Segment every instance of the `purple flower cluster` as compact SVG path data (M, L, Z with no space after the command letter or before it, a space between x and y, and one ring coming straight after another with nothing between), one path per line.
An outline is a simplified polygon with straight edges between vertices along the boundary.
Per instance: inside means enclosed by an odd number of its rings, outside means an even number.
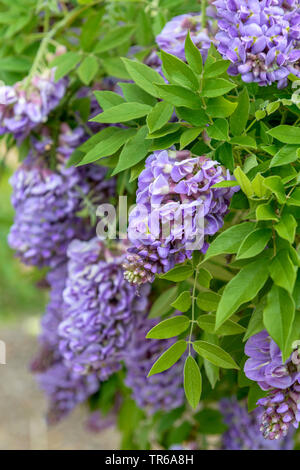
M211 188L215 183L232 179L231 174L216 162L204 156L193 158L188 150L180 151L164 150L156 151L147 158L145 170L139 175L136 199L137 205L130 214L129 221L128 235L132 245L129 249L127 259L124 265L125 277L129 282L139 284L153 281L156 273L166 272L176 265L191 257L192 249L207 250L207 242L203 245L204 237L215 234L222 226L224 216L227 212L231 197L238 188Z
M182 382L182 374L184 359L183 357L169 369L163 372L146 378L153 364L163 352L173 344L173 340L150 340L145 338L147 333L155 324L154 320L150 320L145 317L141 317L137 323L133 338L125 357L125 363L127 370L127 375L125 380L125 384L132 389L132 395L138 406L150 415L158 411L169 411L184 404L184 392Z
M130 342L134 331L136 314L143 312L147 308L146 285L143 293L137 298L135 288L124 280L121 264L124 258L124 247L119 244L112 252L96 237L87 242L73 240L68 248L68 275L63 295L64 303L64 317L59 327L60 343L60 351L64 359L65 364L78 375L88 375L92 372L96 372L100 380L105 380L113 373L120 369L125 350Z
M49 400L49 409L47 415L47 420L49 424L53 425L68 415L78 404L82 403L99 389L99 382L95 374L90 374L84 377L79 377L67 368L62 361L57 361L43 372L37 375L37 380L41 388L45 393Z
M246 376L250 379L256 381L263 390L268 390L268 396L258 400L258 404L265 408L262 418L261 430L265 438L272 440L281 438L286 435L291 424L297 429L300 421L300 356L298 344L292 345L296 348L287 361L283 363L280 349L265 330L249 338L245 347L245 352L250 358L246 361L244 369Z
M260 387L264 390L268 390L272 388L286 389L298 380L300 379L300 370L295 363L295 355L292 355L283 365L281 352L279 348L271 338L266 330L265 330L249 338L245 346L245 354L250 358L245 362L244 371L247 377L252 380L257 382Z
M289 450L293 449L293 431L289 432L288 436L280 442L276 441L266 440L259 432L262 413L260 409L256 409L249 414L246 407L234 398L230 399L222 399L219 404L221 413L223 414L224 422L228 427L227 431L222 435L222 448L226 450Z
M0 87L0 134L12 133L16 139L22 140L35 128L40 124L46 122L49 114L59 103L65 94L66 88L68 82L65 78L55 82L54 77L55 69L47 69L43 74L34 76L31 81L27 85L27 79L12 86L4 86Z
M33 146L28 156L13 175L10 181L13 188L12 203L16 213L14 223L11 228L8 240L10 245L25 264L54 267L65 261L67 246L72 239L86 235L85 220L75 215L83 208L83 197L91 194L95 203L99 203L107 200L114 190L114 180L105 180L106 170L102 167L94 165L80 168L66 167L66 160L85 137L82 128L71 130L66 124L62 124L58 142L58 146L53 155L53 141L47 134L47 128L42 140L33 140Z
M47 307L46 312L42 320L42 333L40 339L41 345L39 355L32 361L31 368L32 372L37 373L37 381L39 385L49 399L49 408L47 414L47 420L50 425L55 424L66 416L80 403L84 402L88 397L96 392L99 388L99 380L95 374L91 374L87 377L80 377L67 368L59 352L59 344L58 327L62 319L63 311L63 288L64 290L67 274L67 266L64 264L48 273L47 278L50 288L50 300Z
M156 38L156 42L159 48L164 51L175 56L184 61L186 60L184 46L186 37L189 31L192 40L201 52L204 61L206 60L213 36L213 28L211 20L207 21L206 28L203 29L201 23L201 13L190 13L177 16L171 19L164 27L160 34Z
M225 59L229 59L232 63L228 70L229 74L236 75L241 74L242 81L248 82L256 82L262 86L269 85L276 81L279 89L287 86L287 77L291 72L300 78L300 16L298 0L216 0L213 4L217 7L219 32L216 36L219 51Z

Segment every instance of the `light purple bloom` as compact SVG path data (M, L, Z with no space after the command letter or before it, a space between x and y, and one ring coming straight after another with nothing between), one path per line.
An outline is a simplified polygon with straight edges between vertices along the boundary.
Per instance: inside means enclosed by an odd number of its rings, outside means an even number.
M217 7L219 31L216 36L218 43L218 49L224 58L230 60L232 63L227 72L233 75L241 74L241 79L247 83L256 82L262 86L269 85L276 81L279 89L286 86L289 73L293 73L300 78L299 55L300 36L299 32L300 18L298 1L260 0L217 0L213 3Z
M77 128L72 131L66 124L62 124L57 149L53 149L53 142L46 131L40 140L33 140L32 148L28 156L13 175L10 181L13 188L12 203L15 210L15 219L8 238L9 243L23 262L30 265L55 267L66 260L66 250L69 243L73 238L77 238L90 236L90 227L86 228L86 222L77 216L77 212L83 208L83 196L89 196L95 204L107 201L114 191L114 180L105 180L106 170L102 167L94 165L77 168L73 167L67 168L66 161L74 150L85 138L82 128Z
M64 78L55 83L54 79L55 69L46 69L42 75L37 75L33 77L30 83L27 83L27 78L13 86L4 86L0 87L0 134L12 133L17 140L22 140L29 135L29 133L39 125L46 122L49 114L59 103L65 94L68 79Z
M265 330L249 338L245 346L245 354L250 357L246 362L244 368L245 373L248 378L257 382L260 387L265 391L274 387L283 390L291 386L294 382L300 378L300 371L297 370L297 366L292 362L291 357L283 364L281 352L279 348L269 335L266 330Z
M124 280L121 265L124 258L124 251L125 247L119 244L112 252L96 237L87 242L73 240L70 244L68 250L68 275L65 289L63 293L64 307L64 313L63 320L59 326L60 350L66 365L78 375L84 375L96 372L100 380L105 380L113 373L120 369L124 353L132 337L137 316L147 308L147 297L148 287L146 286L140 297L136 297L136 289Z
M124 265L126 279L133 283L139 284L154 280L155 275L170 270L175 264L181 263L192 256L191 248L207 250L207 237L214 234L222 227L224 217L227 212L232 195L238 188L211 188L215 183L232 179L231 175L215 161L211 160L204 156L193 158L188 150L180 151L164 150L155 152L146 159L146 167L139 176L136 198L137 206L129 215L128 235L132 245L128 250L129 254ZM200 223L203 219L203 228Z
M289 450L293 449L293 433L291 430L289 433L282 441L267 440L260 434L260 423L262 415L262 410L258 408L250 413L248 413L246 406L242 403L238 402L234 397L230 399L222 399L219 403L221 412L224 418L224 422L228 427L227 431L222 436L222 448L226 450Z

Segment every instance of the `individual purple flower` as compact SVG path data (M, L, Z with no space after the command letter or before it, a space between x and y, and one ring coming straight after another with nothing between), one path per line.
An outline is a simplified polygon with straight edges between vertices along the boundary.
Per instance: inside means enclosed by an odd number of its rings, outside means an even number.
M22 141L34 129L39 125L46 122L49 114L59 103L65 94L68 81L65 77L56 83L54 77L55 73L55 69L46 69L43 74L34 76L29 83L27 78L19 82L12 86L4 86L0 87L0 134L12 133L16 139Z
M213 3L217 7L219 31L216 36L218 43L218 49L224 58L230 60L232 64L227 71L232 75L240 75L244 82L256 82L262 86L269 85L276 81L279 89L287 86L287 77L291 72L300 77L299 59L300 60L299 42L300 36L299 32L300 18L298 1L256 0L217 0Z
M291 386L296 380L300 379L300 370L299 365L295 364L292 359L292 356L283 364L281 351L274 341L271 338L266 330L263 331L249 338L245 346L245 354L250 358L245 362L244 371L247 377L252 380L257 382L260 387L264 390L268 390L272 388L276 388L284 390Z
M167 412L184 404L184 393L182 381L182 374L184 362L184 358L182 358L169 369L161 373L146 378L152 366L159 356L175 342L172 339L168 340L158 340L146 339L146 334L155 324L154 320L149 320L144 316L139 318L131 343L127 349L125 359L125 363L127 370L125 384L132 389L132 397L140 408L150 415L160 410Z
M60 343L60 351L67 366L79 375L86 375L96 372L100 380L105 380L113 373L120 369L124 353L132 337L137 316L147 308L147 285L137 298L135 287L124 280L121 264L124 258L124 247L119 243L112 252L99 239L94 238L87 242L73 240L68 249L68 277L63 295L64 303L64 317L59 327Z
M164 51L175 56L184 61L186 60L184 47L186 37L189 31L192 40L201 52L204 61L205 61L214 35L213 25L210 18L207 22L206 28L202 28L201 19L201 13L189 13L174 17L166 24L160 34L156 37L156 41L159 48Z
M265 439L268 439L272 441L280 439L286 436L293 428L297 429L299 427L300 417L300 383L299 380L290 387L284 390L276 388L271 390L268 394L268 396L258 400L257 404L260 405L260 410L263 410L260 429Z
M289 450L293 449L293 434L292 430L281 442L275 441L267 440L260 434L260 423L262 414L262 410L258 408L250 413L248 413L246 406L242 403L238 402L234 397L230 399L222 399L219 403L221 413L223 414L224 422L228 427L227 431L222 436L222 448L226 450Z
M13 175L10 181L13 188L12 203L15 210L15 220L8 237L9 244L25 264L34 265L40 267L46 266L55 267L66 260L66 250L69 243L73 238L90 236L90 227L86 228L86 221L76 215L84 206L84 198L91 198L93 203L97 204L107 201L114 191L114 180L105 180L106 170L102 167L94 165L77 168L73 167L67 168L66 163L71 154L84 138L84 133L81 127L71 130L66 124L62 124L57 149L53 148L53 142L46 130L41 140L34 139L32 148L28 156Z
M207 237L214 234L222 227L224 217L227 212L232 195L238 188L211 188L215 183L232 179L231 174L216 162L211 160L205 156L192 157L190 151L163 150L155 152L146 159L146 167L139 176L136 198L137 205L129 216L128 236L132 246L128 249L129 254L124 265L126 279L133 283L140 284L153 281L156 273L166 272L178 264L190 258L194 249L207 250Z

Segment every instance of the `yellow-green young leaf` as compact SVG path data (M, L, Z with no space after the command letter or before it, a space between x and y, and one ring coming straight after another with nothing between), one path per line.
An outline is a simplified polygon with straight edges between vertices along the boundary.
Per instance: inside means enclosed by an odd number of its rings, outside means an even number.
M171 305L174 300L176 299L177 295L177 286L175 286L163 292L154 302L151 308L148 318L155 318L163 315L167 313L171 309Z
M296 278L296 269L292 262L290 258L287 250L281 250L272 260L271 264L269 265L269 269L270 275L276 285L281 287L285 289L292 294Z
M188 291L184 291L186 292L182 292L179 296L171 305L176 309L182 312L184 312L188 311L191 305L191 293Z
M180 149L183 149L196 139L203 130L203 127L196 127L194 128L187 129L181 134L180 139Z
M185 331L188 327L190 323L189 318L183 315L178 316L174 317L164 320L150 330L146 336L146 338L155 339L165 339L173 337L178 335Z
M247 88L243 88L243 89L238 98L238 104L234 112L230 117L230 126L231 132L234 136L238 136L242 134L245 130L249 115L250 103Z
M90 120L101 123L116 123L125 122L136 119L140 118L148 114L152 110L151 106L135 102L136 103L122 103L116 106L110 108Z
M153 133L159 129L160 129L168 122L172 115L174 107L170 104L163 101L161 101L156 104L150 112L147 117L147 125L150 133Z
M221 297L220 295L214 292L200 292L197 297L197 304L200 309L208 312L212 311L216 311Z
M151 144L151 140L147 140L146 137L148 133L147 127L145 126L139 129L136 134L131 139L127 141L123 148L119 157L118 163L115 169L112 174L113 175L118 173L135 165L145 158L149 150Z
M216 97L218 98L213 98L208 100L207 105L207 112L211 117L218 118L223 118L230 116L235 110L237 106L237 104L225 99L224 97Z
M295 206L299 207L300 205L300 189L298 186L289 197L287 203L289 205Z
M265 204L261 204L257 207L256 212L256 219L259 220L271 220L278 221L278 218L271 205L272 204L267 203Z
M202 72L203 67L203 63L202 56L199 50L195 45L191 39L189 30L185 41L185 55L188 63L194 72L200 75Z
M145 138L150 139L155 139L163 137L177 132L181 127L182 126L178 123L168 123L163 126L163 127L156 131L150 134Z
M271 192L275 194L276 198L280 204L284 204L286 201L286 197L285 193L284 186L280 177L278 176L272 176L265 178L264 183L264 184Z
M222 336L241 334L245 332L245 328L240 325L232 320L228 320L215 332L215 323L216 319L215 315L211 314L206 314L200 316L197 320L198 326L202 329L208 333L215 333L219 335L224 335Z
M186 397L188 401L192 408L196 408L200 400L202 388L202 379L199 367L195 360L191 355L186 358L184 369L184 388Z
M217 140L225 141L229 139L229 134L228 136L229 128L228 123L226 119L220 119L222 118L218 119L211 125L206 129L207 133L208 134L210 138Z
M97 73L98 69L99 68L97 59L93 56L87 56L80 65L78 69L77 68L77 73L82 82L86 85L88 85L93 79Z
M286 165L295 161L299 158L298 157L297 151L299 147L299 145L284 145L274 156L271 161L270 166L270 167L274 167L284 165Z
M241 244L244 239L255 227L255 223L249 222L245 222L240 224L233 226L229 228L218 236L210 245L205 256L205 260L223 253L228 254L233 254L237 252Z
M271 129L270 130L266 132L281 142L289 144L300 144L300 128L298 127L291 126L287 125L280 125L276 127Z
M238 251L237 255L237 259L248 258L255 256L263 251L271 237L272 233L271 229L257 229L250 233L244 240Z
M212 363L220 367L227 369L239 369L239 367L230 355L220 347L205 341L197 341L193 343L193 347L196 352L202 357L206 359Z
M148 378L153 375L164 371L168 369L176 363L184 353L186 351L187 345L186 341L180 340L174 344L162 354L154 364L148 374Z
M249 179L239 166L234 171L234 175L243 192L247 195L245 196L251 197L253 194L253 189L251 183Z
M123 61L128 72L130 76L138 86L154 97L158 97L158 91L154 84L155 83L165 84L164 80L159 73L147 66L135 60L131 60L123 57Z
M275 225L275 229L279 236L284 239L288 241L292 244L294 242L297 223L295 219L292 214L287 213L283 213L283 214L280 218L279 223Z
M164 71L169 81L176 84L195 90L199 90L199 81L198 79L190 67L185 63L176 57L162 50L161 51L161 57Z
M218 329L226 320L232 316L239 307L244 303L253 299L264 285L268 277L268 271L266 268L267 259L260 259L247 265L226 285L219 303L216 315L216 329Z
M255 177L252 181L251 183L255 194L257 197L262 198L268 193L268 189L263 184L265 180L261 173L257 173Z
M198 271L197 278L197 282L201 285L207 288L209 288L211 279L212 279L212 276L208 270L204 268L200 268Z
M192 266L188 265L179 265L164 274L159 276L161 279L165 279L176 282L180 282L189 278L193 275L193 270Z
M151 105L149 106L154 106L157 104L157 100L152 96L147 93L135 84L133 83L128 83L122 82L124 83L119 83L126 101L129 102L138 102L144 104Z
M282 352L283 358L283 362L285 362L290 353L289 348L289 339L295 315L295 305L292 296L285 290L280 287L273 285L273 286L267 297L267 303L263 315L263 319L265 327Z

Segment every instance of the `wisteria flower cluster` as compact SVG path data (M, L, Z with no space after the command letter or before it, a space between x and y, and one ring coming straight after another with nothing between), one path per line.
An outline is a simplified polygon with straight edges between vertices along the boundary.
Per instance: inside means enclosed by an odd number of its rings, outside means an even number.
M45 69L43 74L34 76L29 83L25 80L12 86L4 86L0 87L0 134L12 133L16 139L22 140L29 135L30 132L39 125L46 122L49 114L58 105L65 94L68 81L65 77L57 82L54 79L55 69Z
M217 33L218 49L224 58L229 59L232 63L227 72L234 75L240 74L244 82L256 82L260 85L270 85L275 81L280 89L287 85L287 77L291 72L300 78L299 61L300 57L299 42L300 36L299 29L300 21L298 1L256 0L218 0L213 3L217 8L219 20L218 24L220 32Z
M133 283L139 284L154 280L155 275L170 270L175 264L180 263L191 257L191 250L187 249L189 242L195 241L194 249L206 250L208 245L204 238L214 234L222 227L224 216L227 212L230 200L236 188L212 188L213 185L225 180L229 182L232 178L229 172L216 162L211 160L205 156L193 157L189 151L164 150L155 152L147 158L145 170L139 176L136 200L137 204L136 208L130 213L128 233L133 246L128 250L129 254L124 265L126 279ZM199 226L203 218L204 226Z
M102 167L96 166L80 169L66 167L66 162L75 148L80 144L85 137L83 129L79 127L73 130L66 124L62 124L57 149L53 148L53 141L47 134L40 140L33 139L33 145L28 156L11 178L11 184L13 188L12 203L16 212L14 224L11 229L8 239L10 245L25 264L34 265L41 267L46 266L54 267L66 260L66 250L69 243L75 237L85 237L91 232L82 218L78 217L77 213L83 208L83 196L93 193L94 204L108 199L114 192L114 180L105 181L106 170ZM51 167L54 159L54 168Z
M224 450L288 450L293 449L293 434L291 431L282 441L277 441L265 439L261 434L259 430L260 426L262 411L257 408L249 414L245 405L237 401L235 397L230 399L222 399L219 404L221 412L223 416L224 422L228 427L227 431L222 435L222 445Z
M111 374L120 369L125 350L132 338L135 325L135 316L147 308L147 299L144 294L137 298L135 288L124 280L121 264L124 257L124 246L116 247L115 253L112 252L95 237L87 242L73 240L68 248L68 275L63 295L64 303L64 311L63 320L59 326L60 350L65 362L75 373L85 375L95 371L101 380L106 380Z
M300 362L298 349L297 347L287 361L283 364L281 351L274 341L270 338L269 334L265 330L249 338L245 347L245 354L250 357L246 362L244 370L247 377L257 382L262 389L269 391L268 397L259 400L257 403L265 408L262 418L261 430L265 438L273 440L286 435L291 424L297 429L300 421L300 370L299 366Z

